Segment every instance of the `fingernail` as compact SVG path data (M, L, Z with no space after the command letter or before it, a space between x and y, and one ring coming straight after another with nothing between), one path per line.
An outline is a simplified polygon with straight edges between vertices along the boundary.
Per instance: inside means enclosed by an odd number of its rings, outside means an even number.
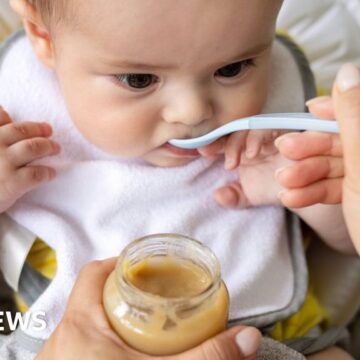
M298 136L300 134L298 133L289 133L282 135L275 139L274 143L275 147L279 149L280 144L283 140L288 139L289 139L294 136Z
M47 136L52 134L52 130L51 126L47 123L41 123L41 125L44 136Z
M323 103L328 101L332 98L329 96L319 96L321 97L316 97L307 101L305 103L307 107L311 106L312 105Z
M277 195L278 199L280 199L281 200L283 196L287 191L288 190L281 190Z
M286 138L289 136L292 136L288 134L286 134L278 137L274 140L274 144L276 148L279 148L280 142L281 142Z
M249 327L250 328L246 328L239 333L237 334L235 339L239 349L243 357L248 357L254 354L255 354L258 349L259 343L259 333L256 329Z
M275 172L275 179L277 179L281 172L284 171L286 167L284 167L277 169Z
M285 136L281 136L279 137L274 140L274 144L276 148L279 148L279 145L281 141L282 141Z
M336 82L338 87L341 92L345 92L354 88L358 86L360 86L360 73L358 69L352 64L350 63L346 63L348 64L343 65L339 71L336 78Z

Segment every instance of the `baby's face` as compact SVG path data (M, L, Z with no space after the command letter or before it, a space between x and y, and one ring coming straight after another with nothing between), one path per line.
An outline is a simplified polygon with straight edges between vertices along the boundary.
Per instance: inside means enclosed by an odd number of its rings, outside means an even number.
M121 0L78 0L74 8L76 21L73 26L60 24L54 32L55 67L69 111L76 126L90 142L109 153L124 157L139 157L156 166L177 166L186 164L198 156L197 151L179 151L166 143L173 138L186 138L199 136L234 119L260 112L266 100L270 53L277 13L281 4L279 0Z

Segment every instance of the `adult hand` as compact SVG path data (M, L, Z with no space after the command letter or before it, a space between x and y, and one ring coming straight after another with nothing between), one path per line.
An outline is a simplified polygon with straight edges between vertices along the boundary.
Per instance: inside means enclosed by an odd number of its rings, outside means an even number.
M106 318L102 303L102 292L106 279L115 266L115 259L93 262L83 268L71 294L64 317L44 347L42 351L35 359L40 360L54 360L63 359L72 360L79 359L96 360L100 359L109 360L149 360L153 359L176 360L247 360L254 359L256 351L260 344L261 336L258 330L250 327L235 327L207 341L195 348L178 355L163 357L155 357L143 354L128 347L112 330Z
M360 70L350 64L346 64L340 70L333 88L332 98L318 98L308 103L310 111L316 116L323 118L336 118L340 128L340 136L336 134L316 133L309 132L299 133L293 133L282 136L276 140L276 144L282 154L288 158L297 161L292 165L278 171L276 176L281 185L287 189L281 192L280 197L284 205L290 207L301 207L319 203L335 204L342 201L344 214L350 234L359 253L360 253Z

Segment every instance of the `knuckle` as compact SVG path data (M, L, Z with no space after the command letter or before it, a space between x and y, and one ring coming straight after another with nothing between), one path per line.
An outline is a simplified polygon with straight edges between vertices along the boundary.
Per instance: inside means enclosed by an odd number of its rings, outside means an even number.
M346 101L346 108L348 109L349 113L353 113L358 115L360 114L360 110L359 93L357 92L350 92L347 94Z
M38 167L33 167L35 168L29 168L29 170L28 174L31 181L36 183L41 182L47 178L47 173L46 169Z
M31 153L36 154L37 154L41 153L43 149L43 145L40 141L33 139L26 141L27 150Z
M28 137L30 134L30 133L29 129L25 123L14 123L13 125L12 123L12 128L16 136L24 137Z
M0 177L3 178L8 178L9 174L13 172L13 167L12 162L10 159L10 157L7 151L4 152L4 153L0 155Z
M78 275L82 277L85 276L89 273L94 272L96 272L102 268L102 261L98 260L94 260L96 261L92 261L84 265L81 269Z
M202 357L202 359L207 360L226 360L227 358L226 351L223 347L221 343L217 338L214 338L206 342L201 345Z
M229 138L228 144L235 147L244 145L246 141L247 135L245 132L239 132L237 133L231 134Z
M76 311L79 309L72 309L71 306L69 310L68 308L62 320L63 325L66 325L62 327L68 329L66 330L75 329L80 329L87 323L88 319L84 318L84 315L82 311Z
M95 260L83 265L79 272L78 281L81 282L88 282L88 278L93 278L97 276L99 276L99 274L107 274L108 272L108 262L103 260Z
M12 202L16 200L20 195L20 194L19 190L17 190L12 181L5 181L0 184L0 190L2 202L3 200Z

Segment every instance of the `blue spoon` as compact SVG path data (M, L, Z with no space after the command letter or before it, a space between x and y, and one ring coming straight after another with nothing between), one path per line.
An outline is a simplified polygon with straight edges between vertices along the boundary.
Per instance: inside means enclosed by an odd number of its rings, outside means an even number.
M338 133L339 131L336 121L332 120L322 120L314 118L311 114L305 113L280 113L278 114L263 114L235 120L220 127L206 134L199 137L188 139L173 139L169 141L170 144L179 148L190 149L199 148L209 144L221 137L236 131L267 129L280 129L303 130L319 131L324 132Z

